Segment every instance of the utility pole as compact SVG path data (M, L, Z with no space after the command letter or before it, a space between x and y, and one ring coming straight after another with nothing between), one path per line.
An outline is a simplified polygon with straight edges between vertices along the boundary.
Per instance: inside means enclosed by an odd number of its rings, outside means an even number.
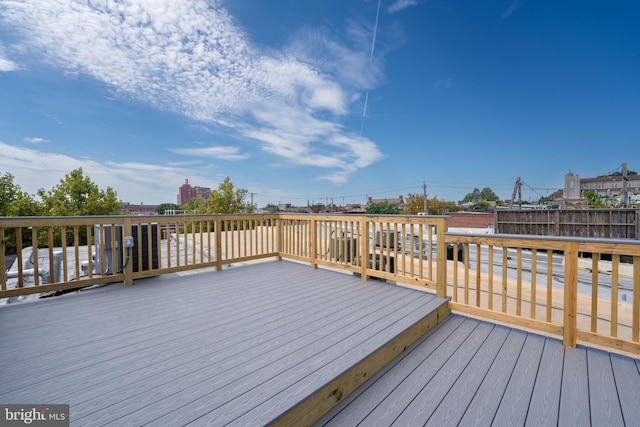
M622 199L623 197L622 203L622 207L627 209L628 205L628 183L627 168L627 164L625 161L622 165L622 193L623 191Z
M522 186L520 177L517 177L510 202L510 209L512 208L516 195L518 196L518 199L520 210L522 206L521 191L521 186Z
M425 215L428 215L427 196L427 187L426 182L423 181L423 207Z
M254 192L250 192L249 194L251 197L251 203L252 207L254 203L254 196L258 194Z

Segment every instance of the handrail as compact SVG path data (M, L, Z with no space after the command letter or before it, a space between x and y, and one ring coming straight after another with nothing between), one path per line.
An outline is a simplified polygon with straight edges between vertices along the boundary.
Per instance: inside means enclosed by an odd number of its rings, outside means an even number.
M0 218L0 302L25 295L67 291L95 285L120 282L128 286L135 280L158 275L204 268L219 270L233 263L251 262L269 258L294 260L314 267L330 268L361 276L362 280L376 278L400 285L425 289L449 300L451 310L557 336L569 347L580 341L640 354L640 242L635 240L570 238L539 236L447 233L447 216L313 214L210 214L205 215L146 216L32 217ZM54 280L42 280L28 271L53 271L54 252L62 254L61 271ZM124 248L124 236L133 236L133 249ZM16 254L14 265L7 265L4 255ZM26 264L28 251L34 251L34 265Z
M567 347L575 347L578 340L640 354L639 334L640 328L640 241L624 239L572 238L537 236L446 233L446 243L462 246L466 255L464 260L455 263L447 279L452 309L559 336ZM473 265L469 261L469 254L473 259Z

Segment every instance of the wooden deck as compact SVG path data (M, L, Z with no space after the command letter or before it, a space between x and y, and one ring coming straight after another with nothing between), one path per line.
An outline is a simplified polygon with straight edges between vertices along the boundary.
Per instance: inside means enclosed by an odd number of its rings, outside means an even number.
M114 284L54 298L0 307L0 403L69 403L71 424L89 426L108 425L262 425L278 420L283 424L312 422L403 351L448 314L446 301L427 293L374 281L364 282L354 276L283 261L229 267L217 272L212 270L168 275L136 281L131 287Z
M446 316L446 301L425 293L372 280L363 283L358 277L284 261L230 267L220 271L199 271L139 280L131 288L115 284L59 297L0 308L0 403L70 403L71 424L84 426L193 425L307 425L336 404L316 425L342 426L555 425L632 426L640 420L640 360L589 348L565 349L558 340L456 315Z
M336 407L318 422L316 426L425 426L634 426L640 422L640 360L585 347L565 348L558 340L456 315L451 315Z

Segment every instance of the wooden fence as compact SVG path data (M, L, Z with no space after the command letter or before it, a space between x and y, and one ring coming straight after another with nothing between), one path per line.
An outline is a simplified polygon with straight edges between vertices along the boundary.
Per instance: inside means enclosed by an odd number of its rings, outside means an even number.
M597 238L626 239L640 240L640 209L547 209L542 210L520 209L497 209L494 214L494 219L496 232L500 234L509 234L551 236Z

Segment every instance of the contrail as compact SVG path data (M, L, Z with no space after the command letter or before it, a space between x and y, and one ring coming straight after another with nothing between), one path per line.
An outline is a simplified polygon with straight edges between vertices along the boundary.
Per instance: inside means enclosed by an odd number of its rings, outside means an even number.
M374 27L372 44L371 48L370 57L370 63L372 63L373 56L374 52L377 33L377 30L379 18L379 13L381 5L381 0L378 0L376 16ZM369 90L366 91L364 106L362 119L360 133L361 137L363 130L364 122L366 115L368 100Z

